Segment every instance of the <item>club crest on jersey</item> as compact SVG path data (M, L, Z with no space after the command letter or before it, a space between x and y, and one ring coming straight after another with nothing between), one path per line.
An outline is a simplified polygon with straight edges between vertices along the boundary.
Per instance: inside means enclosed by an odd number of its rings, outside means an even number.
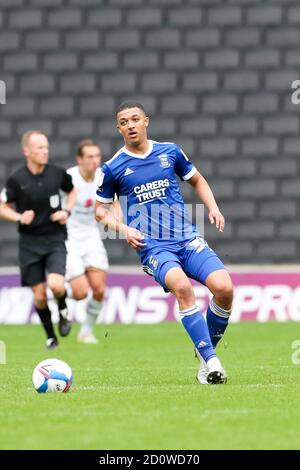
M162 154L158 156L158 157L160 161L160 165L162 168L166 168L170 167L170 164L168 160L168 155L166 154Z
M49 200L51 208L54 209L58 207L60 202L59 195L57 194L50 196Z
M157 269L158 265L158 259L154 258L151 254L149 261L149 265L150 264L155 268L153 269Z

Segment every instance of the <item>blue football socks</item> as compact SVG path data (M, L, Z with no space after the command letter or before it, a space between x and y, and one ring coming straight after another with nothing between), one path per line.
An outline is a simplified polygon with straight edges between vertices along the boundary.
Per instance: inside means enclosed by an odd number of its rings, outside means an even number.
M214 298L212 298L210 302L207 310L206 319L211 341L214 348L216 347L221 338L222 338L227 327L231 310L226 310L220 307L215 303Z
M193 342L199 353L206 363L210 359L216 356L210 337L209 331L205 319L198 309L200 308L196 305L188 309L179 312L181 319L183 325Z

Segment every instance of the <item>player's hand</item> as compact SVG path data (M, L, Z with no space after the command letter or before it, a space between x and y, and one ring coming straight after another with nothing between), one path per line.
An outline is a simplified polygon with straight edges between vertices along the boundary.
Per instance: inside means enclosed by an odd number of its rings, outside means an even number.
M67 223L68 217L69 216L67 211L63 210L61 210L54 212L50 217L50 219L54 222L58 222L59 224L64 225Z
M95 202L99 205L96 205L95 212L95 220L100 223L105 216L109 210L106 208L104 204L99 204L101 203Z
M211 224L215 224L217 229L221 232L225 231L224 230L225 224L225 219L221 212L220 212L218 208L215 208L210 210L208 216L211 223Z
M32 210L27 210L22 213L20 218L19 223L23 225L30 225L32 222L35 216L35 212Z
M141 248L145 246L145 243L143 242L144 238L143 234L138 230L130 227L127 227L126 230L126 235L127 243L132 247L135 249L137 249Z

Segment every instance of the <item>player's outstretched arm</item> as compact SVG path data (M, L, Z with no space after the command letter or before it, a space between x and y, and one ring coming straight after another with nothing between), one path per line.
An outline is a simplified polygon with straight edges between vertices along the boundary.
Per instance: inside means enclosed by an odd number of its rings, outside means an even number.
M196 194L208 209L208 216L211 224L215 224L217 229L221 232L223 232L225 225L225 221L224 217L220 211L217 204L212 191L208 183L198 170L188 181L194 188Z
M122 222L122 221L116 214L115 210L111 210L112 208L112 204L102 203L96 200L95 213L95 217L97 221L108 227L112 230L125 235L128 244L135 249L141 248L146 244L143 241L144 237L140 231L136 229L130 227Z

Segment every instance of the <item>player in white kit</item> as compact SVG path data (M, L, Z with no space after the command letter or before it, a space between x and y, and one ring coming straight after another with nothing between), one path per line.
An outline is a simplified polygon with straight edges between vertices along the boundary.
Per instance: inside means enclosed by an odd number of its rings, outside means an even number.
M92 294L88 301L86 318L81 326L78 338L79 342L94 344L98 342L93 333L93 327L101 310L104 296L108 266L107 254L102 241L97 223L94 217L94 209L97 185L95 176L101 160L100 146L92 140L86 139L79 143L77 151L77 165L67 170L71 176L76 192L76 202L67 223L68 234L67 247L67 257L66 278L72 289L73 299L81 300L87 297L91 288Z

